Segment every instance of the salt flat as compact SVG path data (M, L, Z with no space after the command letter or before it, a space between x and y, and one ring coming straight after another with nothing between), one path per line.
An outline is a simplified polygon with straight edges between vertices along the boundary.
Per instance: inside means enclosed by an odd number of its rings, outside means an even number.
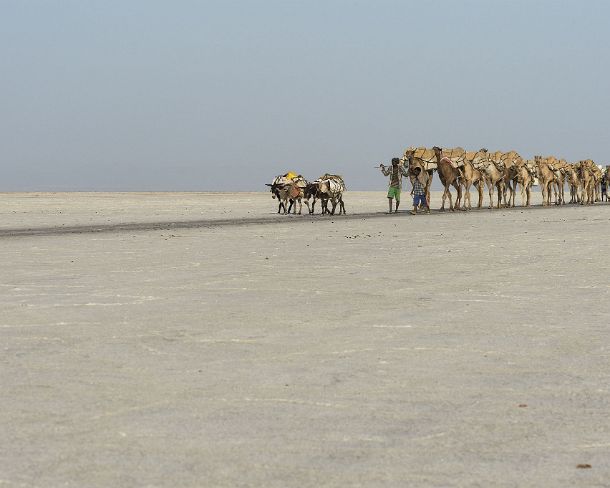
M266 486L610 486L610 267L608 256L610 205L438 213L427 216L383 215L388 205L383 192L346 193L347 217L276 216L276 203L266 194L0 194L0 223L2 372L0 486Z

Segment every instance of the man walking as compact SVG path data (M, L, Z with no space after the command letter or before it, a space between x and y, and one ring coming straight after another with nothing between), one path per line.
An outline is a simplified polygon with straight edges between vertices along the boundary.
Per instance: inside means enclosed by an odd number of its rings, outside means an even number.
M402 176L408 176L404 166L400 164L399 158L392 158L392 165L386 168L383 164L380 164L380 168L384 176L390 176L389 182L389 186L387 195L389 204L389 213L392 213L393 207L393 199L396 199L395 214L398 210L400 202L400 196L402 184Z
M410 213L414 215L417 215L417 210L420 205L426 208L426 213L430 212L429 206L427 202L425 185L427 173L422 174L420 167L415 167L412 174L416 177L413 180L413 209ZM424 183L421 181L424 180Z

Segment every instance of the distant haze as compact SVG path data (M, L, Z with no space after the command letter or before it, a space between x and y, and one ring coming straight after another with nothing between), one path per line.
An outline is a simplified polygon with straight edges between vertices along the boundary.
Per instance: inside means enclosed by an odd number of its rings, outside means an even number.
M327 171L344 175L348 189L385 189L387 180L372 167L402 153L407 146L461 146L468 149L515 150L527 158L535 154L554 155L571 161L588 158L607 165L610 134L610 1L328 1L65 0L47 1L0 0L0 171L0 191L49 190L261 190L274 175L292 170L312 179Z

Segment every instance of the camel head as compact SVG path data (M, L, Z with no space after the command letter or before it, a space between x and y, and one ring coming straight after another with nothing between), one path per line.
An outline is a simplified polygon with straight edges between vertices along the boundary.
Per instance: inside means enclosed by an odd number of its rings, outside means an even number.
M418 158L410 158L408 169L410 175L415 176L418 174L426 173L425 169L423 166L422 162L423 161Z
M525 167L532 177L537 178L538 176L538 168L536 162L532 160L528 160L526 161L525 162Z
M442 152L442 148L437 146L435 146L432 148L435 153L440 153Z
M488 152L488 149L486 148L481 148L479 151L479 152L486 153Z

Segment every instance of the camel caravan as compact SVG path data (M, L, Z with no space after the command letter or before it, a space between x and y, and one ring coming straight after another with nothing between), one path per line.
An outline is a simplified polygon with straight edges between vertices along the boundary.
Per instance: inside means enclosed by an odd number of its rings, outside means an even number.
M469 152L460 147L446 149L435 146L431 148L411 147L405 150L402 158L394 158L392 167L378 166L386 177L390 174L390 214L392 210L392 198L396 198L397 213L402 183L401 175L408 176L414 189L422 187L425 207L429 212L431 183L436 172L443 187L440 210L444 212L447 201L450 211L472 209L471 190L475 190L478 196L476 207L483 208L485 188L487 188L489 203L488 208L514 207L518 188L521 196L521 205L527 207L531 205L531 194L533 186L540 186L543 206L571 204L591 205L597 202L608 201L607 188L610 181L610 165L604 170L589 159L573 163L551 156L535 156L533 160L524 159L516 151L500 152L490 152L485 148ZM268 185L273 198L278 200L278 213L289 214L301 214L303 201L307 207L309 214L313 214L318 199L322 215L334 215L338 206L340 213L346 214L343 195L347 188L342 176L326 173L310 183L300 174L290 172L276 177ZM569 190L569 201L565 190L566 185ZM451 190L455 191L455 204Z
M590 159L580 161L572 164L552 156L545 157L535 156L533 160L526 160L515 151L503 152L499 151L491 152L484 148L470 153L459 147L448 149L435 146L430 149L422 147L406 149L400 161L413 183L417 174L424 175L426 199L430 204L430 188L434 172L436 172L443 187L442 200L440 210L445 210L446 199L449 199L449 210L467 210L472 208L470 193L472 186L478 192L477 208L483 207L484 190L487 186L489 197L489 208L514 207L517 189L520 189L522 206L530 206L532 186L540 186L543 199L543 207L553 204L560 205L568 203L586 205L608 200L606 189L610 176L610 166L604 171ZM570 200L566 202L565 185L569 186ZM456 196L454 205L451 188L455 190ZM494 204L494 191L497 195Z
M321 211L323 215L327 214L334 215L338 204L340 213L346 214L343 199L343 193L347 190L342 176L327 173L310 183L300 175L290 172L283 175L276 176L269 186L273 198L278 200L278 213L288 214L292 212L300 215L302 211L302 201L306 204L309 214L314 214L316 201L320 200ZM332 208L327 208L330 201Z

